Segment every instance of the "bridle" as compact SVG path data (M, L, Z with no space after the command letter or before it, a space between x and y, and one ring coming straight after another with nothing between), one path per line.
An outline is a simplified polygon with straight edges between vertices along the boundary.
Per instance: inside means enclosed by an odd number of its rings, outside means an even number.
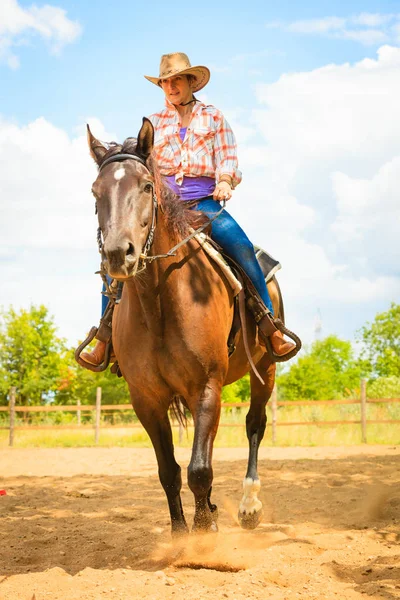
M176 250L188 242L205 229L221 214L224 209L226 202L222 201L222 208L205 223L195 230L183 240L169 250L166 254L152 255L148 255L154 240L154 235L157 223L158 205L157 197L153 185L152 208L152 223L147 238L139 258L141 263L136 271L136 275L146 269L147 263L151 263L157 259L170 257L176 255ZM120 153L111 156L102 163L99 168L99 174L105 166L114 162L120 162L131 159L139 163L145 167L148 172L150 172L144 160L137 155L128 153ZM99 225L97 232L97 241L100 254L102 253L103 246L102 231ZM103 278L104 269L102 264L100 272Z
M153 186L152 205L152 220L150 229L144 246L140 255L140 259L143 264L136 272L142 272L146 267L146 260L149 260L148 253L153 243L157 220L158 202L155 191ZM128 153L120 153L109 157L103 162L99 168L99 174L105 166L114 162L121 162L130 159L140 163L142 165L149 171L148 167L143 159L136 155ZM100 254L103 248L102 231L99 225L97 232L97 241Z

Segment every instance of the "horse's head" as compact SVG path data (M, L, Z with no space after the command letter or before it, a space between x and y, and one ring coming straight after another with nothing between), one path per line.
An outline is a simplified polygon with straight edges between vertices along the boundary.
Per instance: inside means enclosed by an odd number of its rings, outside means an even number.
M155 214L154 178L145 164L153 148L154 132L151 122L145 117L137 139L129 138L121 145L107 146L95 138L88 127L88 142L91 154L99 167L99 173L92 187L92 191L96 199L99 224L103 236L102 253L103 266L111 277L121 280L136 274L140 256L148 240Z

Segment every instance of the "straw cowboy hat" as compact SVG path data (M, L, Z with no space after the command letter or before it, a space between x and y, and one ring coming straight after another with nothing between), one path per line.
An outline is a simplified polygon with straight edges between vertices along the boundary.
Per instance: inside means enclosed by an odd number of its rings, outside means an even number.
M178 75L191 74L195 77L196 80L193 86L193 92L196 92L203 88L208 82L210 78L210 72L208 68L204 66L191 66L190 61L187 55L178 51L177 53L166 54L161 57L159 76L155 77L145 76L146 79L158 86L161 79L167 79Z

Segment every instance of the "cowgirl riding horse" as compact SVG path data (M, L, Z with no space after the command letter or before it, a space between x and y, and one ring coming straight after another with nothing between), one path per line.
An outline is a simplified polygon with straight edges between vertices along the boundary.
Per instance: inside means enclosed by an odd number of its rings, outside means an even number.
M153 154L164 180L183 202L191 202L195 207L211 218L220 211L219 216L212 222L211 237L223 249L225 253L241 266L250 279L263 303L263 316L258 322L259 341L266 345L268 337L274 353L282 361L295 355L295 345L286 340L274 324L272 304L261 268L256 258L253 245L241 228L226 210L221 211L220 201L228 201L232 196L232 192L241 180L241 173L238 169L237 150L235 136L221 111L196 99L194 95L208 83L210 76L209 68L202 66L191 66L187 55L183 53L162 55L159 77L146 77L150 82L162 88L165 95L165 108L149 117L154 127L155 139ZM106 342L100 338L92 352L81 352L81 358L92 365L101 365L104 359ZM107 304L103 301L103 315Z

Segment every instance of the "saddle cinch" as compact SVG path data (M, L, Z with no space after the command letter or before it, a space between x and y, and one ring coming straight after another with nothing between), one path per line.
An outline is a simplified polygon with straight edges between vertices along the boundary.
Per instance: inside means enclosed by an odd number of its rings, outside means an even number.
M252 361L248 347L244 315L246 304L257 322L264 316L267 309L260 299L250 279L240 266L227 256L219 246L204 233L198 233L195 237L203 249L220 268L230 285L235 299L234 308L234 316L230 333L227 342L227 346L229 357L233 354L236 348L235 343L239 331L243 328L243 337L247 355L252 369L258 374ZM104 371L112 361L111 371L121 377L121 372L117 361L113 360L112 341L112 317L114 308L121 298L123 284L114 282L110 286L103 277L106 288L105 294L109 299L108 307L100 321L100 328L92 327L87 338L78 347L75 352L75 358L80 365L90 370L97 372ZM107 344L103 363L97 366L86 362L80 356L81 352L88 346L95 337ZM267 284L281 267L280 263L264 250L258 246L254 246L257 258ZM274 323L281 331L295 342L296 346L291 352L283 356L277 356L267 341L267 349L273 362L287 361L295 355L301 347L301 341L298 336L286 328L280 319L274 319Z

